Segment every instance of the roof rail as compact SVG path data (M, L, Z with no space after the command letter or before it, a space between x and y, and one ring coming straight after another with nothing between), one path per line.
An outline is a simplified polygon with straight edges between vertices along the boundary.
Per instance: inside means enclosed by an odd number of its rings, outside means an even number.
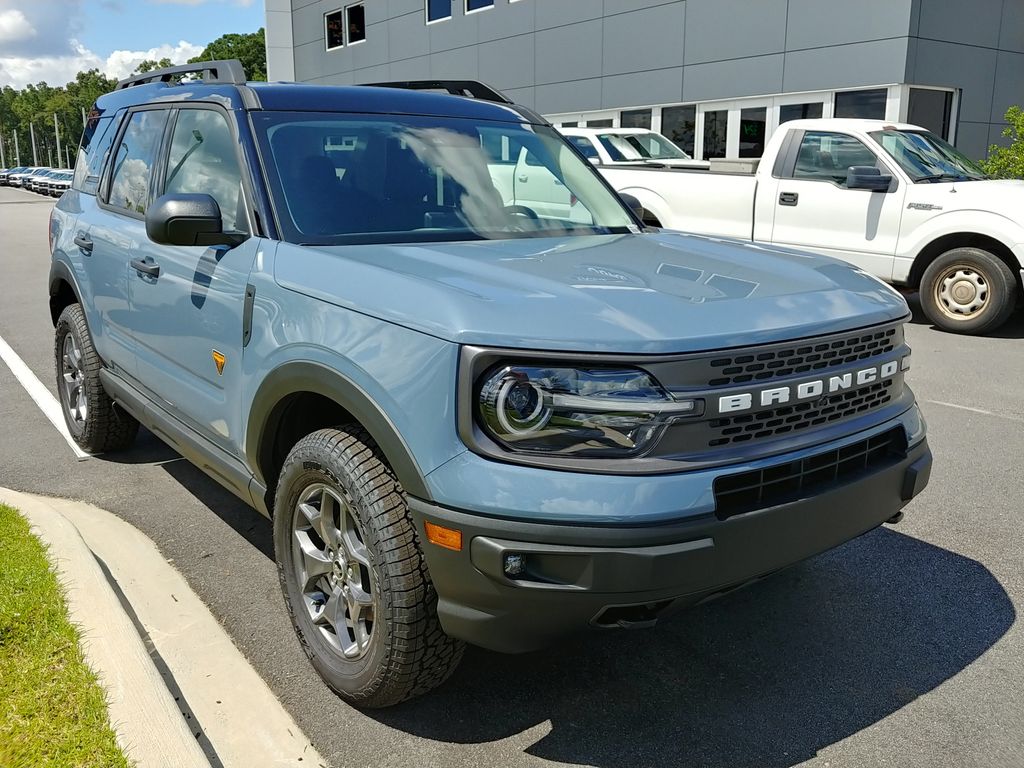
M382 87L418 90L443 91L453 95L476 98L482 100L506 104L515 104L500 92L481 82L468 80L416 80L414 81L404 81L369 83L363 85Z
M245 70L240 61L236 59L201 62L175 66L154 70L129 77L117 83L115 90L121 90L130 87L153 82L168 82L179 75L188 74L202 73L204 82L243 85L247 82Z

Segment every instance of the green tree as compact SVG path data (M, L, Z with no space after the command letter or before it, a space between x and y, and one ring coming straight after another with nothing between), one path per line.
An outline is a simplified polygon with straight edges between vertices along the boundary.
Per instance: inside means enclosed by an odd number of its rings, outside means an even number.
M165 57L159 60L153 60L147 59L142 61L136 68L133 74L142 74L159 69L167 68L174 65L170 58Z
M234 33L226 34L210 43L199 56L190 59L189 63L215 60L238 59L244 67L249 80L258 81L266 81L266 50L264 29L260 28L257 32L244 34Z
M1010 140L1009 146L992 145L989 150L988 159L981 162L983 169L994 178L1024 179L1024 110L1019 106L1014 106L1009 108L1005 115L1005 119L1008 125L1001 134Z

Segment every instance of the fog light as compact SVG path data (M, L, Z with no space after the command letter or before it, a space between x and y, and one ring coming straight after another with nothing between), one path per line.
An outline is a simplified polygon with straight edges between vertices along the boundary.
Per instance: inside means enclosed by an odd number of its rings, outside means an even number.
M513 577L522 576L525 572L525 558L522 554L507 553L504 557L504 562L503 569L506 576Z

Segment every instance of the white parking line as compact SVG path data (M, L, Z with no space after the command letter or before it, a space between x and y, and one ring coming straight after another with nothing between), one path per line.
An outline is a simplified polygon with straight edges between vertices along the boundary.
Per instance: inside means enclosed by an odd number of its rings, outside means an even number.
M997 413L979 408L941 401L930 400L926 400L927 403L958 409L1002 419L1019 422L1024 420L1013 415Z
M47 418L64 438L79 461L89 458L89 454L85 452L75 443L68 430L64 419L61 405L48 389L41 382L1 336L0 339L0 358L4 361L15 377Z

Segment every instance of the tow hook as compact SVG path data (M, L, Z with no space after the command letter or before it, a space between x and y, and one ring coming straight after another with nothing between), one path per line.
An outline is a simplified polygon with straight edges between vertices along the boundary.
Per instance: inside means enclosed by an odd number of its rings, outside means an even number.
M887 520L886 519L886 523L894 525L900 523L904 516L903 510L898 512Z

